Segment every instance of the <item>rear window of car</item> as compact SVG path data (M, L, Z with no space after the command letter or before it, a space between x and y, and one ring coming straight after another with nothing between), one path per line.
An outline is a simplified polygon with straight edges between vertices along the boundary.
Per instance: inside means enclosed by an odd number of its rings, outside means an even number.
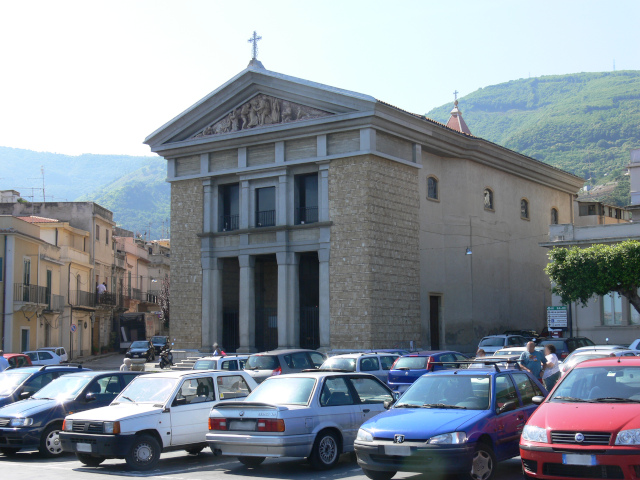
M330 358L323 363L320 370L341 370L355 372L356 370L356 363L355 358L338 358L334 357Z
M207 370L214 369L216 368L216 364L215 360L198 360L200 361L196 361L194 365L193 370Z
M280 377L272 377L266 380L246 398L245 402L258 402L275 403L281 405L305 405L308 403L316 381L314 378L309 378L297 377L291 378L287 376Z
M566 350L564 341L560 340L548 340L541 342L540 346L550 345L554 345L556 348L556 350L560 350L562 351Z
M430 357L400 357L396 363L394 369L426 369L427 362Z
M487 346L485 347L503 346L504 344L504 338L500 337L488 337L483 339L482 339L479 345L481 347Z
M156 336L151 338L152 343L165 343L166 341L166 337L160 336Z
M253 355L248 358L245 369L250 370L276 370L280 365L277 356L271 355Z

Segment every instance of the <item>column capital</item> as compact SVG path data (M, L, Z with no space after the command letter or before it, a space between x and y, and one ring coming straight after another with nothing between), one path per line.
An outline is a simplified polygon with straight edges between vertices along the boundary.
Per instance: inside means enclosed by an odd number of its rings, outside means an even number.
M276 255L278 265L294 265L299 263L299 255L294 252L277 252Z
M238 258L240 268L254 268L255 266L255 257L250 255L239 255Z
M330 250L328 249L322 249L318 250L318 256L319 262L329 262L330 256Z
M215 181L214 179L210 177L202 180L202 184L205 188L207 187L211 187L215 185Z

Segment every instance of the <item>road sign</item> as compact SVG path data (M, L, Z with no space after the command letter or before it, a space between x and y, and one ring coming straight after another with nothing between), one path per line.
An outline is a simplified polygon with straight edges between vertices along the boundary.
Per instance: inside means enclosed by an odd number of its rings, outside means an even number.
M71 332L74 333L76 331L77 327L77 325L76 324L72 324L70 328Z
M566 328L568 327L567 316L567 306L558 306L556 307L547 307L547 325L548 329Z

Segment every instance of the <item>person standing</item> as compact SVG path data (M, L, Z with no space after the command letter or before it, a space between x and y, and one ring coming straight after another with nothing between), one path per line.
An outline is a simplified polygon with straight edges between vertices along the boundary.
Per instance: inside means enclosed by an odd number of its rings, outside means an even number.
M546 360L542 352L535 350L535 343L531 341L526 344L527 351L523 352L519 359L519 363L524 370L528 371L536 378L540 381L542 371L546 363Z
M0 350L0 372L1 372L9 368L9 364L6 358L4 358L4 351L2 350Z
M544 383L547 390L550 391L558 380L560 376L560 372L559 363L558 359L556 355L556 350L555 346L551 344L547 344L545 347L545 353L546 365L544 369L543 376L542 378Z
M123 363L120 368L120 371L131 371L131 359L127 358L126 357L123 361Z

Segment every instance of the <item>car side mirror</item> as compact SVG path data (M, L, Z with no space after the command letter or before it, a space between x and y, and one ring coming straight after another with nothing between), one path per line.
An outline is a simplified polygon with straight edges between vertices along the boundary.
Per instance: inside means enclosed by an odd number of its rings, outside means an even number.
M385 410L389 410L391 407L395 402L395 400L387 400L385 401L384 401L383 405L385 409Z
M32 396L34 392L24 391L22 391L19 396L19 397L21 400L26 399Z
M91 402L96 400L96 394L92 392L90 392L86 394L85 399L87 402Z
M544 401L545 397L541 396L536 396L532 397L532 402L539 405L540 404Z
M508 401L510 402L506 402L502 407L497 408L497 413L500 414L511 411L515 410L517 407L517 401Z

